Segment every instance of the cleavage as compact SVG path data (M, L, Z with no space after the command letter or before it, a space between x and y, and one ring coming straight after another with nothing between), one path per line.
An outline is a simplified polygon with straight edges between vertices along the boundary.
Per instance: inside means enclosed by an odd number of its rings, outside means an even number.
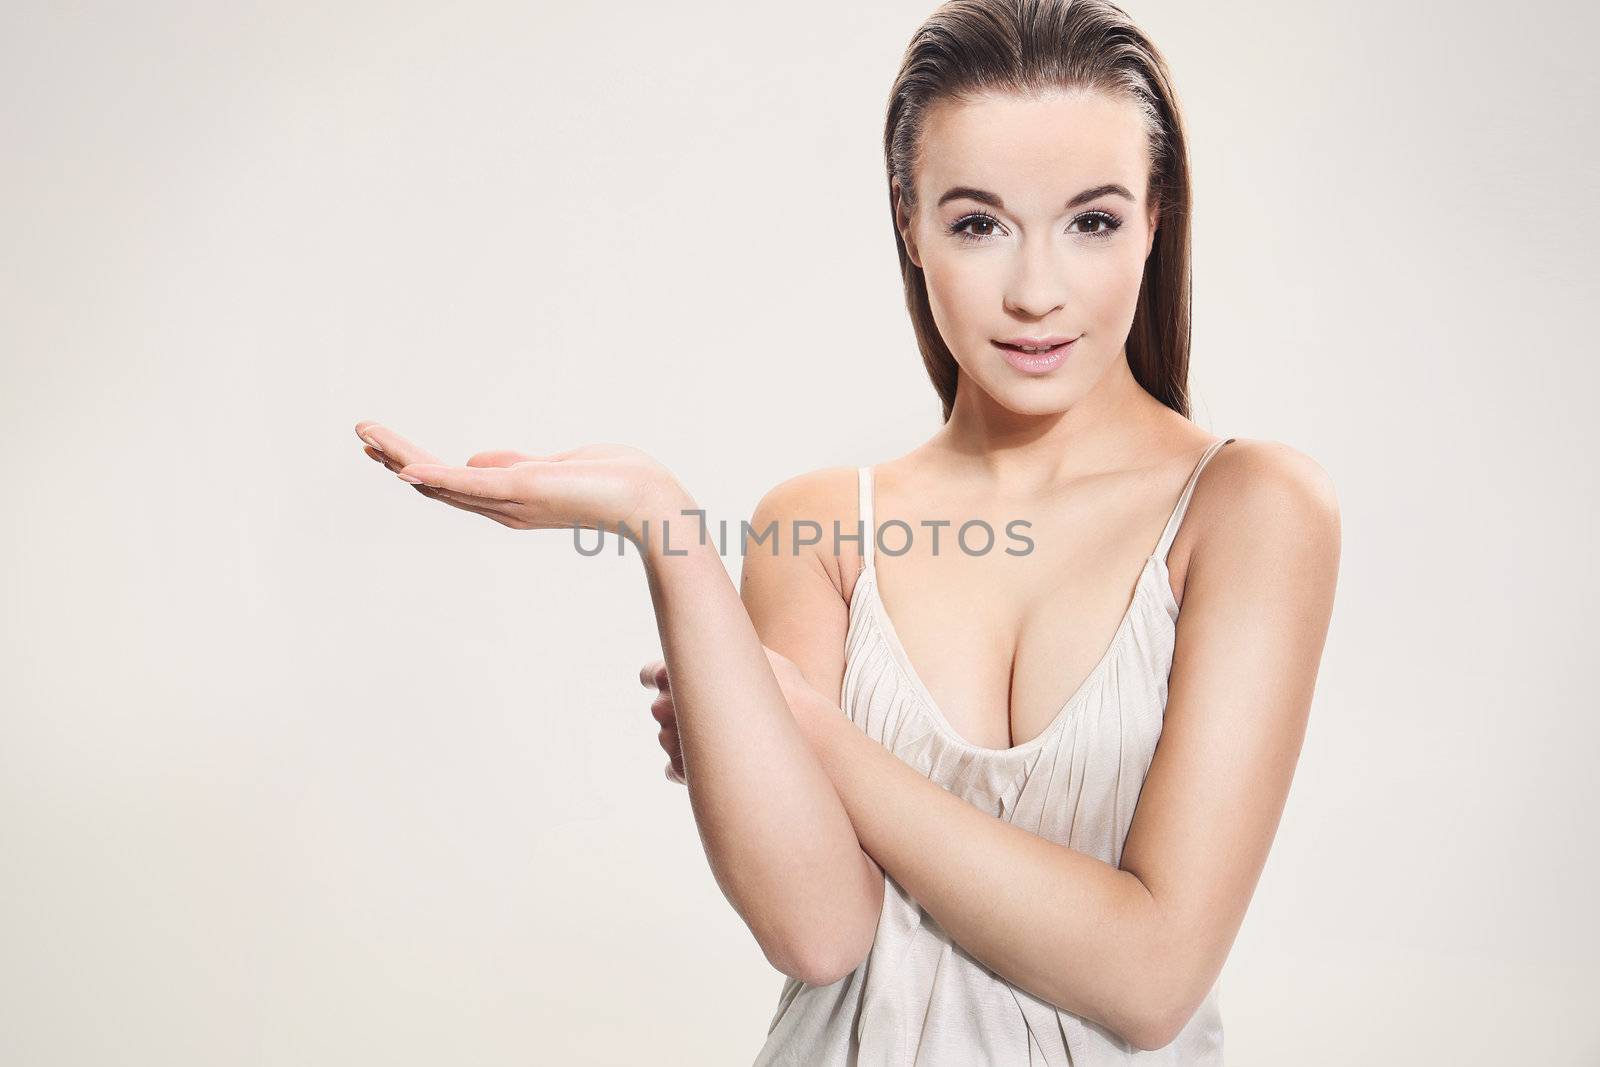
M1037 536L1035 551L1029 557L948 555L918 558L915 550L888 560L886 580L883 554L875 555L879 601L908 660L947 724L968 744L1002 750L1028 743L1048 729L1090 678L1112 644L1129 609L1145 560L1128 560L1122 548L1109 559L1088 563L1080 557L1069 567L1064 559L1049 561Z

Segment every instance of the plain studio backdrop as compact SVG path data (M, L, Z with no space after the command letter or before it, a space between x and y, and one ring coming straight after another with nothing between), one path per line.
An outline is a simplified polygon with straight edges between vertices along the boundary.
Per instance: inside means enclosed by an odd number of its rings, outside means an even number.
M712 880L682 787L668 782L638 669L660 651L638 555L580 557L566 531L515 531L423 498L362 455L352 424L376 418L455 463L488 447L539 451L623 440L662 458L716 520L736 525L770 486L806 469L884 461L928 437L939 421L901 300L880 150L884 102L903 47L932 4L10 4L0 10L0 400L7 459L0 739L0 1061L17 1065L742 1064L761 1046L782 982ZM1329 470L1343 505L1342 578L1303 755L1271 857L1221 980L1230 1065L1600 1063L1594 695L1596 299L1595 16L1583 5L1143 3L1129 8L1169 57L1190 129L1195 192L1194 419L1214 434L1286 441Z

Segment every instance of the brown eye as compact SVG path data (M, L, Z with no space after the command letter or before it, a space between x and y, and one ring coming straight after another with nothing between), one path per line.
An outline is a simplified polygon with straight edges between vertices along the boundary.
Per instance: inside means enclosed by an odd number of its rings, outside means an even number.
M1121 220L1107 212L1101 211L1091 211L1079 216L1073 220L1071 226L1087 225L1095 227L1090 230L1077 230L1081 234L1095 238L1106 238L1115 233L1122 225Z
M998 226L997 220L984 214L976 213L964 217L958 220L949 227L949 233L967 241L980 241L992 236L994 228ZM974 232L968 227L988 227L983 232Z

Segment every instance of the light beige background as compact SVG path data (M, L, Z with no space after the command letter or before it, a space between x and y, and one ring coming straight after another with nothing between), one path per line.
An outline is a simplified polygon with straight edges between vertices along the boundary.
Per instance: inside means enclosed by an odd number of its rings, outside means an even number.
M938 426L899 296L879 143L885 96L903 46L931 4L11 4L0 8L0 328L6 510L0 737L0 1062L22 1065L743 1064L760 1046L782 982L711 881L682 788L668 783L637 668L659 650L638 558L579 559L562 532L515 532L423 499L361 455L351 424L376 417L457 462L477 449L629 441L663 458L715 517L737 523L769 486L805 469L889 459ZM1167 52L1191 126L1196 194L1195 418L1216 433L1287 441L1331 471L1345 517L1342 582L1305 750L1272 857L1222 979L1230 1065L1597 1063L1595 604L1595 17L1579 5L1143 3L1130 9Z

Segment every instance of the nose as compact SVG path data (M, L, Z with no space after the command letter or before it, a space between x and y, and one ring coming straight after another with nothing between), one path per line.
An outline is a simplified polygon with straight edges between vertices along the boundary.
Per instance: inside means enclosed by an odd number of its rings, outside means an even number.
M1035 235L1035 240L1024 239L1006 290L1005 301L1007 309L1020 316L1035 319L1043 318L1064 305L1066 294L1066 267L1046 237Z

